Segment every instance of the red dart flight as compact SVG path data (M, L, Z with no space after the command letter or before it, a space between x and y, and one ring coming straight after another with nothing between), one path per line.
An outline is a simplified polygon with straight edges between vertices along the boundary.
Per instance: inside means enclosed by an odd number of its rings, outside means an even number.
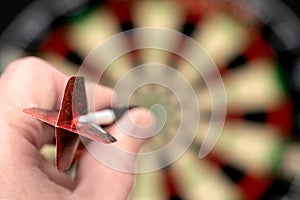
M111 143L116 141L116 139L98 125L94 123L80 123L76 120L79 116L88 114L87 107L87 101L85 88L84 77L78 76L76 77L72 77L69 79L64 92L64 96L62 100L61 106L59 111L42 109L43 108L29 108L22 110L26 113L34 117L55 127L56 147L56 166L59 171L63 171L69 168L72 163L75 154L80 141L78 135L88 138L95 141L107 143Z

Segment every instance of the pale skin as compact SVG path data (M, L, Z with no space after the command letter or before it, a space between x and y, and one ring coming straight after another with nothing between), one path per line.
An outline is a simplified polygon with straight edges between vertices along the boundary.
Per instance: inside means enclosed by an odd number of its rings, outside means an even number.
M30 117L22 112L22 109L35 106L47 109L58 109L68 77L55 69L45 62L39 59L30 57L16 61L9 65L5 72L1 75L0 82L0 100L1 104L0 115L0 199L71 199L86 199L90 200L99 199L112 200L126 199L133 185L133 174L120 172L103 165L87 152L82 155L79 161L77 176L73 182L70 177L63 172L59 172L53 164L48 162L40 155L39 150L44 144L51 143L54 137L54 128ZM109 129L110 133L118 139L117 145L136 153L145 140L131 138L113 125ZM89 91L89 84L87 84L87 93L93 93L99 96L95 102L95 108L100 110L110 105L112 99L113 93L111 89L102 86L97 87L97 91ZM129 114L132 121L138 126L149 125L152 121L151 115L145 109L132 109Z

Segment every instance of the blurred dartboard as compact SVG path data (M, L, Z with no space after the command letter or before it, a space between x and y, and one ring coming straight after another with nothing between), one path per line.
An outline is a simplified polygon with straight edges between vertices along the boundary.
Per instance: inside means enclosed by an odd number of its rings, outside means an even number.
M300 62L299 58L300 46L300 21L285 5L278 1L257 0L223 1L195 0L113 0L107 1L85 0L78 1L60 0L36 0L20 13L3 34L0 41L0 64L2 72L9 62L21 56L32 55L42 57L67 74L75 74L88 54L99 44L115 34L135 28L148 27L159 27L178 31L192 38L202 46L217 65L225 85L227 99L227 112L225 124L221 136L211 153L205 159L199 159L197 155L203 139L198 136L189 149L173 164L158 171L136 175L135 187L128 198L133 200L150 199L214 199L218 200L231 199L300 199L300 189L298 175L300 164L300 145L299 141L300 125L299 99L300 85ZM146 63L159 63L172 67L188 80L195 92L205 117L199 123L199 135L208 128L211 105L206 85L190 64L170 53L151 49L135 51L121 57L108 67L100 81L103 85L114 86L118 80L131 69L138 65ZM156 104L163 105L169 117L160 133L151 139L142 150L146 152L161 148L173 138L180 121L178 98L167 88L153 84L138 88L132 95L131 103L147 107ZM98 70L96 65L90 67L87 73L91 75ZM167 159L168 155L164 155L156 160ZM135 44L128 36L128 43Z

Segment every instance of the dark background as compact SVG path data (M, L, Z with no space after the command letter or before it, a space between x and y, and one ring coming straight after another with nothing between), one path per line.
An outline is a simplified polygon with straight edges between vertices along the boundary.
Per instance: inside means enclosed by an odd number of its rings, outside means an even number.
M1 16L0 21L0 34L5 28L13 19L26 5L33 1L34 0L3 0L0 7ZM281 0L284 2L293 10L300 16L300 11L299 0L297 3L297 0ZM252 0L248 0L250 1Z
M0 11L1 15L0 22L0 32L2 32L5 28L13 19L26 5L33 1L34 0L5 0L1 2Z

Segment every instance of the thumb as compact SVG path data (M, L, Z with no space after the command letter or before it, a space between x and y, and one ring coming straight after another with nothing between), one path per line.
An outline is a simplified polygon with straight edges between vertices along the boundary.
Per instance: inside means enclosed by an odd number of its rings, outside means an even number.
M121 119L119 123L112 126L107 129L117 140L117 142L113 144L106 144L93 142L85 140L82 140L89 152L84 154L80 160L78 168L77 186L74 192L74 194L87 199L99 199L100 197L103 199L126 199L129 192L132 186L135 163L137 153L142 144L146 141L146 138L151 136L154 131L155 125L154 119L148 111L139 108L131 110Z

